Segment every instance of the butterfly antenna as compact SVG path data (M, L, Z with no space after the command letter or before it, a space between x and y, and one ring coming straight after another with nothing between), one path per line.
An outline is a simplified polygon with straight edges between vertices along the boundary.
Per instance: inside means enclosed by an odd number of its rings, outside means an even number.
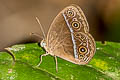
M46 35L45 34L42 26L39 19L38 18L37 16L36 19L42 32L45 39L46 37Z

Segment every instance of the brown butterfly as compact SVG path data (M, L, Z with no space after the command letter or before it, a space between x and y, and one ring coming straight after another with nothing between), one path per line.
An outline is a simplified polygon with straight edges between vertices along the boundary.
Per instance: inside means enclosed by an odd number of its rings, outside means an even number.
M57 57L59 57L63 59L73 63L76 64L82 65L86 64L91 60L94 55L96 50L95 43L95 42L93 38L89 33L89 26L87 22L86 18L83 12L79 6L75 5L70 5L62 10L56 17L53 21L51 25L46 38L44 38L41 42L41 46L46 50L46 54L42 54L41 56L41 60L38 66L40 65L42 61L42 57L51 54L49 55L55 56L56 64L56 71L58 70L57 63ZM40 23L37 17L37 21L39 22L40 25Z

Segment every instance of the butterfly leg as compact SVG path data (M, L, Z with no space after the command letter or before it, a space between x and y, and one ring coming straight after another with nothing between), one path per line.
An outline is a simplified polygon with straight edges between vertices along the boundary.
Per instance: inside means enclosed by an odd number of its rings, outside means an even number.
M56 72L58 72L58 67L57 60L57 56L55 56L56 68Z
M42 62L42 57L45 56L49 55L49 53L45 53L47 54L42 54L40 57L40 61L38 65L36 66L39 67Z

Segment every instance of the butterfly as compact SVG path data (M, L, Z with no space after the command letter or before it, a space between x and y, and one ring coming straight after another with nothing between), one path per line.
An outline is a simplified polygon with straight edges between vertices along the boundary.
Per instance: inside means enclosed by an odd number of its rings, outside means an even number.
M40 44L46 51L46 53L41 55L40 59L41 59L39 64L38 65L39 67L42 61L42 57L44 56L51 55L55 57L56 63L56 71L58 71L57 61L57 57L58 57L73 63L76 64L80 65L89 64L87 63L91 60L95 53L96 49L95 41L94 39L89 32L89 26L85 16L83 12L79 6L75 5L70 5L65 8L56 16L51 25L48 32L47 36L46 37L42 28L41 26L41 29L45 37L41 42ZM40 24L39 20L36 18L39 24Z

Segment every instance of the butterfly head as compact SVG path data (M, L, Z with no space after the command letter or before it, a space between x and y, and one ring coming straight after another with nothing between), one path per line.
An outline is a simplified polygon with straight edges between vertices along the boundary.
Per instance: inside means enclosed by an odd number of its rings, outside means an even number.
M46 43L44 39L43 39L40 44L41 46L41 47L45 48L46 47Z

